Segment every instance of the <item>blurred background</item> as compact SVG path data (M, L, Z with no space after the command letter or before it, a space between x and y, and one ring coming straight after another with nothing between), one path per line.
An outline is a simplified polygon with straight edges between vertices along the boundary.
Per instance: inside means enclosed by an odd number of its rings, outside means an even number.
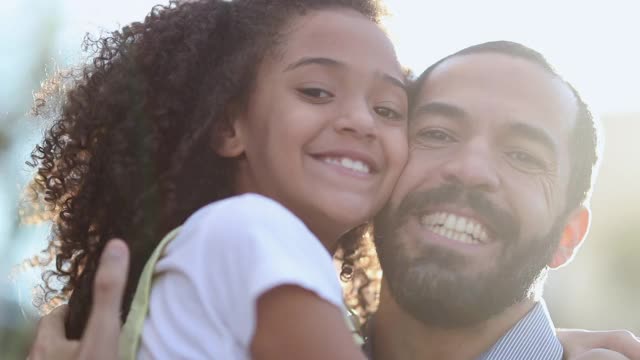
M637 302L640 297L640 223L636 218L640 213L640 115L640 23L637 16L640 5L630 1L587 2L575 0L556 1L542 0L525 4L509 1L424 1L386 0L393 14L386 24L403 63L417 73L440 58L469 45L499 39L518 41L541 51L584 96L601 122L606 134L604 157L592 199L593 224L588 238L572 264L552 273L547 284L545 296L557 326L596 329L628 329L640 335L640 313ZM38 315L32 303L32 288L39 283L39 271L18 266L21 262L46 246L49 224L31 225L22 224L17 214L20 195L31 174L25 163L32 149L42 135L44 127L28 117L33 95L46 77L83 59L80 46L85 33L98 34L143 18L156 1L38 0L4 0L0 16L0 359L24 359Z

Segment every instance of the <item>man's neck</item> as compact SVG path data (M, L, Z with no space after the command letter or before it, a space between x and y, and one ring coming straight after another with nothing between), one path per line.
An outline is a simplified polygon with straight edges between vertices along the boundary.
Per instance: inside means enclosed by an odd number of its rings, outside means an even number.
M488 350L536 305L533 301L527 300L512 306L503 312L482 323L470 327L445 329L436 327L431 327L413 318L398 306L383 281L383 286L380 296L380 303L373 326L372 333L374 339L373 350L374 360L389 360L398 359L409 360L440 359L463 360L474 360Z

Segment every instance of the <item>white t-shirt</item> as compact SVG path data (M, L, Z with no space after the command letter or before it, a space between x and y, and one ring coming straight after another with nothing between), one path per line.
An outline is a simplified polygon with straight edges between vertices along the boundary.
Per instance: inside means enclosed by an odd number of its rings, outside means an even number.
M342 310L343 306L341 288L330 254L299 218L275 201L257 194L245 194L213 203L200 209L187 220L177 236L167 247L164 255L157 263L150 298L149 312L145 320L138 355L139 359L217 359L224 360L251 359L249 348L256 328L256 302L262 294L280 285L296 285L311 291Z

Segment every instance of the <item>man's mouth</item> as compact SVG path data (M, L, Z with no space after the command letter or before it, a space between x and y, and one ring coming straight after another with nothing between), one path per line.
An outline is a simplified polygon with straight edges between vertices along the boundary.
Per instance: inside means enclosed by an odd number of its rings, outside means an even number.
M454 241L462 243L475 245L486 244L488 241L488 231L484 225L474 219L460 215L447 212L436 212L422 215L419 219L421 225L436 234Z

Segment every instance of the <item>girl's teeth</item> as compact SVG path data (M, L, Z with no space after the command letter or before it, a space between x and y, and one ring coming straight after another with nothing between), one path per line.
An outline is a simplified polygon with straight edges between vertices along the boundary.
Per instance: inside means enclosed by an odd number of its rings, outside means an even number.
M360 161L347 158L324 158L324 162L335 165L338 165L351 170L362 173L366 173L366 174L370 173L370 169L369 169L368 165Z

